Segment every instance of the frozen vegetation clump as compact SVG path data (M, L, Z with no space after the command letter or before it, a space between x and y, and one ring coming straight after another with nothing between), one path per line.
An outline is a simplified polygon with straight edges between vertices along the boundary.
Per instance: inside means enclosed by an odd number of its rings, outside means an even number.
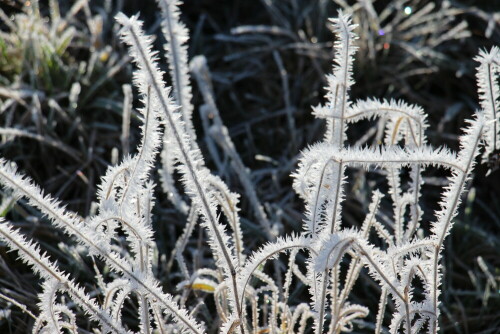
M477 80L481 109L476 111L462 131L458 153L443 147L435 148L428 145L426 113L421 107L397 100L368 99L352 101L349 90L354 83L352 72L357 46L356 26L342 10L331 22L336 36L333 72L327 76L326 103L313 108L313 114L327 123L323 139L302 150L293 179L293 188L304 203L304 216L301 230L288 235L279 235L280 228L268 217L229 135L219 118L204 57L198 55L188 64L187 51L188 30L179 20L179 1L159 0L167 61L172 87L166 86L157 51L153 51L153 37L146 35L138 16L128 17L120 13L115 18L121 26L120 35L135 65L134 84L141 98L141 138L136 153L109 167L98 188L96 213L84 219L72 212L19 171L13 162L0 159L0 182L17 199L24 198L56 227L79 243L79 252L101 264L95 267L94 291L79 285L78 278L60 269L55 261L45 254L37 242L25 237L3 218L0 227L0 237L43 281L33 333L80 333L80 325L98 333L202 333L215 330L210 321L220 324L218 331L222 333L337 333L353 331L357 320L376 313L373 333L438 333L439 327L444 243L453 226L453 222L477 160L487 161L500 148L500 128L498 124L500 50L496 47L478 54ZM176 292L167 293L154 269L157 252L152 222L155 184L151 180L158 157L161 161L160 176L162 187L175 207L187 217L185 228L176 245L170 264L175 261L182 279ZM201 112L210 113L214 124L207 127L215 141L210 144L223 149L231 159L244 190L242 194L233 193L221 178L211 173L204 161L192 123L193 105L190 72L197 81L204 100ZM342 218L348 168L375 170L386 179L386 188L373 190L365 219L359 227L347 226ZM425 195L423 171L432 168L442 169L449 177L432 221L424 221L420 198ZM213 261L209 266L193 270L182 254L198 222L204 229ZM240 196L246 196L252 212L268 241L256 251L246 248L238 206ZM348 145L347 129L366 119L377 121L384 134L377 146ZM381 290L377 310L354 302L349 296L364 269ZM189 302L188 290L212 294L210 315L205 314L200 303ZM293 303L290 292L298 285L305 286L309 300ZM391 207L391 215L381 220L380 207ZM182 188L174 181L180 176Z

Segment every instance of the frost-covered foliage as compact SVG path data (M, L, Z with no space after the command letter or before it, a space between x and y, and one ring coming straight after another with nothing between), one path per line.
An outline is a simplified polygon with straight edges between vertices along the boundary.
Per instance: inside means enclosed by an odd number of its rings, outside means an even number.
M391 333L438 333L443 244L451 229L464 191L482 146L486 147L482 156L493 154L500 145L498 125L498 98L499 48L479 54L478 82L481 106L463 131L458 152L428 146L426 138L426 116L422 108L400 101L350 100L349 90L353 84L352 71L356 47L356 28L342 11L332 22L337 37L333 70L327 78L326 104L314 108L314 116L326 119L327 127L323 140L308 147L301 154L297 171L293 174L294 188L306 205L302 230L288 236L276 236L277 229L267 217L220 118L207 80L208 72L204 58L198 58L189 66L186 53L187 30L179 20L179 1L159 0L167 43L165 47L173 84L172 90L164 83L156 52L152 50L153 37L145 35L139 18L120 14L115 18L121 26L120 34L136 66L134 81L144 105L139 111L142 118L141 140L136 154L109 168L98 189L98 213L83 220L22 175L11 162L0 160L0 180L4 187L12 189L16 198L24 197L58 228L77 240L89 256L103 262L112 272L104 281L102 272L96 272L96 291L86 291L41 250L35 241L28 240L5 221L0 222L0 236L43 280L39 311L33 333L77 333L82 310L96 333L126 333L135 331L122 317L127 300L137 300L136 317L140 333L204 332L209 330L199 305L187 304L183 293L175 296L164 291L153 270L155 246L152 227L153 185L150 179L161 146L163 187L176 207L187 215L187 224L173 254L184 278L177 288L213 294L214 314L222 333L285 333L313 331L318 334L351 331L357 319L376 313L375 334L387 327ZM217 144L230 153L257 219L270 242L253 252L245 248L238 207L239 195L232 193L224 182L207 168L194 135L189 67L197 79L208 109L215 118L210 130L216 132ZM346 226L341 217L347 179L346 168L379 169L386 179L387 188L373 191L366 218L360 227ZM425 168L442 168L450 174L435 218L423 227L420 203ZM214 266L192 271L183 258L183 252L198 220L206 232ZM378 118L385 135L379 146L372 147L349 146L346 129L361 120ZM362 271L366 270L381 290L378 310L351 302L350 293ZM292 304L290 296L293 285L304 285L309 291L309 302ZM264 265L284 253L290 255L286 268L276 264L269 272ZM385 202L392 205L392 218L380 220L380 208ZM181 175L184 196L175 188L174 173Z

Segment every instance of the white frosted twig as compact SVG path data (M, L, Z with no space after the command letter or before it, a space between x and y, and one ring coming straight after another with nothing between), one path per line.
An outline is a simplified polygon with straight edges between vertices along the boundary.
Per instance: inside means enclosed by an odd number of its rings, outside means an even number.
M188 317L186 312L173 302L171 296L163 293L156 283L145 277L139 276L122 257L116 254L112 249L105 238L94 229L85 224L74 215L69 213L62 207L60 203L49 196L43 194L39 187L33 184L31 180L24 176L20 175L12 164L0 158L0 181L6 186L12 189L18 194L27 198L29 203L40 210L49 218L54 225L61 228L70 235L75 236L77 240L89 250L89 255L95 255L101 258L109 265L112 270L122 274L134 284L138 286L139 291L146 293L156 300L155 304L161 305L161 309L174 316L174 320L185 326L195 333L202 333L201 329L194 319Z
M161 10L162 20L161 22L163 35L165 36L166 42L164 48L168 62L170 75L172 79L173 97L175 103L179 106L182 117L184 130L188 133L189 140L192 145L196 146L196 135L192 123L192 116L193 106L191 102L192 97L188 66L187 42L189 38L189 31L180 20L180 15L179 6L182 1L174 0L157 0ZM176 189L173 177L174 170L174 156L171 151L170 144L175 140L170 132L164 132L163 148L161 153L162 167L160 171L162 185L170 200L180 211L186 215L188 211L188 205L184 202Z
M439 260L445 238L450 232L452 225L452 221L456 214L461 201L461 196L464 192L466 183L470 176L475 163L475 159L479 152L479 145L485 127L486 117L479 113L474 120L470 121L470 126L466 129L466 133L460 139L460 145L461 149L456 160L462 169L454 170L450 179L450 184L446 187L440 203L441 208L436 214L437 220L431 226L432 238L435 243L435 246L432 259L433 263L432 268L431 291L428 291L432 304L432 311L435 316L434 321L430 323L431 332L435 334L438 330L439 306L440 281L441 277Z
M180 21L180 12L179 7L182 2L178 0L157 0L161 10L162 20L162 31L165 37L167 43L163 46L168 60L169 69L173 84L173 90L174 100L181 110L185 130L188 134L191 142L196 142L196 135L191 121L192 116L193 106L191 102L192 96L189 73L188 61L187 42L189 39L189 32L185 25Z
M499 84L500 74L500 48L496 46L488 52L483 49L475 59L481 64L477 67L476 77L478 86L478 90L481 108L483 109L486 120L489 121L486 127L484 135L486 148L483 154L483 161L487 161L489 155L496 150L500 149L500 88Z
M154 60L155 55L151 50L151 39L143 34L140 21L135 17L129 18L122 14L118 14L117 21L123 26L121 34L124 42L130 46L129 52L139 68L137 76L137 83L140 87L151 86L151 98L152 108L160 110L164 113L165 131L169 131L175 141L172 153L176 160L180 163L178 167L183 177L183 181L188 193L191 197L202 218L202 223L206 228L210 238L209 243L213 251L218 264L223 270L227 279L232 282L228 287L231 291L230 300L236 309L241 319L242 313L238 299L236 280L237 272L235 268L237 262L228 236L224 227L217 221L215 195L206 182L209 177L210 173L204 165L199 149L190 142L190 138L184 130L183 122L176 110L177 108L169 96L169 91L165 88L162 78L162 73L158 68Z
M28 241L1 218L0 223L0 237L7 242L10 248L18 251L20 257L23 261L31 266L34 271L44 279L57 281L60 286L71 295L74 301L86 311L94 320L98 321L106 328L110 328L119 333L128 333L120 324L115 322L108 313L98 307L96 303L80 288L76 286L74 282L64 273L60 271L46 255L41 253L37 244L33 242ZM51 308L51 305L46 306Z

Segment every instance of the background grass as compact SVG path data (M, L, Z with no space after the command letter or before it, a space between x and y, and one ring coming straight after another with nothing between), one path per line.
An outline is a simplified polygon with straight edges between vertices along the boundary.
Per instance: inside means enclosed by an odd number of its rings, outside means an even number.
M252 172L252 179L272 221L279 222L284 232L299 231L303 206L292 191L290 174L295 168L299 151L323 136L323 122L312 118L311 107L323 102L325 75L331 71L333 37L326 18L335 16L339 5L333 1L269 0L186 0L182 7L183 19L191 32L189 55L205 54L212 72L216 100L223 120L245 164ZM91 1L68 19L66 28L75 27L75 33L65 49L54 53L43 42L23 37L17 21L2 21L0 43L0 125L38 135L38 139L2 134L1 156L13 160L41 186L84 217L91 212L97 182L115 156L121 157L120 133L123 98L122 85L131 82L132 67L127 61L126 51L117 40L113 16L119 9L130 15L139 11L149 33L160 36L158 11L154 1ZM354 69L355 84L351 93L353 99L370 97L403 99L421 105L429 113L430 129L428 135L432 145L447 145L457 150L457 135L478 104L474 73L476 65L472 59L481 48L500 44L500 3L485 1L446 1L458 11L450 27L434 25L434 31L446 30L465 19L471 37L452 40L433 47L429 35L424 34L405 40L402 32L389 43L367 24L360 32L359 50ZM500 333L500 298L499 294L500 260L500 174L492 156L490 167L478 166L467 198L445 247L442 328L447 333ZM27 234L40 241L62 267L92 289L93 263L80 255L71 243L62 243L63 236L21 201L4 207L3 213ZM176 273L165 265L185 222L159 191L154 220L159 251L157 269L167 291L175 291ZM0 293L20 302L36 315L37 278L2 246L0 250ZM378 179L353 170L350 176L354 181L344 214L345 223L356 225L363 219L369 193ZM0 333L27 333L34 320L9 301L0 299ZM227 162L222 168L216 168L204 144L200 117L195 113L194 122L204 154L213 171L222 176L232 190L243 192L242 188ZM442 174L429 172L426 176L430 185L422 205L429 220L438 200ZM248 204L242 195L243 228L250 247L255 248L263 241L248 211ZM377 304L377 289L367 277L361 277L353 298L369 306ZM30 11L25 2L6 0L0 5L7 17ZM40 1L41 26L50 27L53 18L49 13L48 1ZM369 132L373 124L367 123L351 129L349 135L355 141ZM74 2L62 0L59 4L62 18L69 12ZM131 148L136 147L137 123L132 113ZM430 1L407 1L415 14ZM392 1L376 1L374 9L379 12L391 5ZM366 23L365 11L357 10L354 18ZM497 24L488 39L485 35L492 19ZM362 324L368 332L375 315L371 315ZM194 105L202 103L194 83ZM419 56L403 45L426 51ZM157 37L156 48L162 50L162 37ZM189 245L195 250L203 236ZM445 1L435 1L436 8L444 7ZM196 256L202 263L209 253ZM299 300L306 291L297 291L296 295ZM31 36L38 36L45 32L37 30ZM356 9L355 0L347 3Z

